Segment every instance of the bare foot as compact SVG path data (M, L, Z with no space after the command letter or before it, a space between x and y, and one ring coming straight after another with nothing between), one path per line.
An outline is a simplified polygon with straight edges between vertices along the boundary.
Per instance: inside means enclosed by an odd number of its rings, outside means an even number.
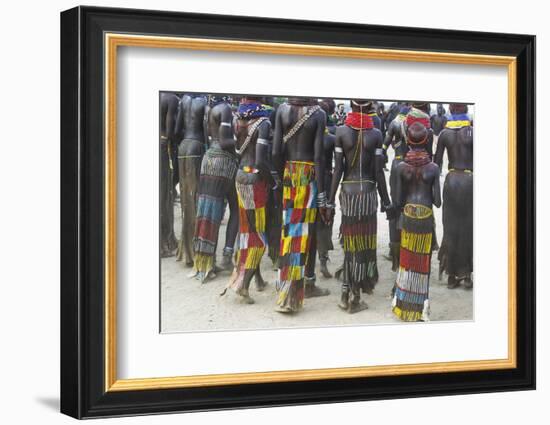
M295 312L289 307L284 307L278 306L273 310L280 313L289 314L291 314Z
M167 250L162 250L160 254L161 258L167 258L175 256L175 253L173 251Z
M454 276L449 275L448 279L447 288L449 289L453 289L457 288L460 284L456 277Z
M329 271L327 267L326 262L320 264L320 271L323 277L326 278L332 278L332 274Z
M342 281L343 277L343 265L336 270L334 274L335 278L341 281Z
M311 298L318 297L327 296L331 293L328 289L317 287L319 286L313 285L310 285L306 286L305 291L304 298Z
M223 254L221 263L220 268L221 271L229 271L229 272L233 271L235 267L232 260L232 256L230 255L224 255Z
M254 299L252 298L248 295L241 295L241 302L250 305L255 303Z
M257 279L256 279L255 283L255 287L258 292L262 292L267 286L267 282L265 282L262 278L261 280Z
M368 309L368 304L363 301L358 301L360 302L356 302L350 303L348 311L349 314L353 314L358 312L364 310Z
M254 304L254 300L250 297L248 289L242 288L236 291L236 293L241 297L241 301L246 304Z
M347 291L342 291L340 299L340 303L339 301L338 306L341 310L347 311L347 310L349 307L349 292Z
M200 284L204 284L211 280L212 280L216 277L216 273L213 272L213 270L211 270L207 272L197 272L196 275L196 279L197 279L202 283Z

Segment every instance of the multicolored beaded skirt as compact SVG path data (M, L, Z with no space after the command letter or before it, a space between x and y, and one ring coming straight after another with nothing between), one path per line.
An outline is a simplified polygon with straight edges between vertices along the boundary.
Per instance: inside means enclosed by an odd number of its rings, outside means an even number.
M366 190L360 193L347 193L346 188L342 186L339 199L341 208L342 218L341 231L344 255L343 274L343 283L342 290L346 292L352 291L354 293L371 292L378 280L378 272L376 259L377 239L377 215L378 199L375 184L368 184Z
M277 303L280 307L295 311L299 310L303 305L304 293L304 280L305 266L307 262L311 240L311 235L315 228L317 208L317 187L315 179L314 164L310 162L300 161L286 161L283 179L283 218L280 247L278 278L276 284L278 295Z
M418 321L423 319L423 314L428 310L429 280L431 265L432 245L434 222L432 209L423 205L413 204L406 204L403 211L402 220L400 255L400 263L396 283L396 289L392 304L394 314L404 321Z
M236 180L236 189L238 198L239 214L239 232L237 246L237 256L236 267L228 286L237 292L242 290L246 274L249 281L259 267L267 245L266 232L267 183L257 175L251 167L243 167L242 171L238 169Z
M233 155L217 147L211 147L206 152L202 160L197 203L195 232L193 246L195 254L194 263L195 271L203 273L207 273L213 269L215 252L220 224L224 213L224 199L234 183L237 167L236 159Z

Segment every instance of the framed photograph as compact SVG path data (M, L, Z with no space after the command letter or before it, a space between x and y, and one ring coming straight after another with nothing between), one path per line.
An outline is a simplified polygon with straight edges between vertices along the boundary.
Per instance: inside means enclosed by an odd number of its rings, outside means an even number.
M61 412L81 418L535 389L535 36L119 9L79 7L61 13L61 223Z

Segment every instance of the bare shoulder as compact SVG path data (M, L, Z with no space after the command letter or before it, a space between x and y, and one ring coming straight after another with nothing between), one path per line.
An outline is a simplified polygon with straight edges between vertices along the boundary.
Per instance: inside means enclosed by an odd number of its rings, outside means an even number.
M178 107L177 106L179 102L179 99L175 94L171 93L169 97L169 100L170 106L174 107Z
M459 137L463 140L469 141L473 140L473 127L469 126L465 126L467 127L463 127L458 130Z
M391 121L390 126L390 128L393 130L399 130L401 127L401 121L400 121L396 118L395 118Z
M290 105L286 103L280 104L276 111L277 115L280 115L284 113L290 109Z
M400 122L397 121L397 119L395 119L390 122L387 131L391 136L399 134L401 131L401 126Z
M350 132L350 128L349 127L345 125L341 125L336 128L335 135L336 137L340 137L344 136Z
M439 143L440 142L444 143L452 138L454 134L454 131L449 129L443 129L439 135L438 142Z
M326 114L324 110L320 108L315 111L314 115L318 122L325 123L326 121Z
M259 128L266 128L271 127L271 121L268 119L263 119L259 125Z
M433 173L435 175L439 176L439 167L435 162L431 162L425 165L427 171L431 174Z
M216 105L212 108L212 112L213 116L220 117L224 114L228 112L231 112L231 108L228 104L223 102L217 105Z
M192 99L191 98L189 95L185 95L181 98L180 102L182 106L188 105L190 104Z
M375 140L382 139L382 132L377 128L372 128L370 130L369 128L369 133L371 136L372 137L377 139Z
M196 103L202 107L205 107L207 104L207 99L204 97L199 97L195 99L193 99L194 103ZM189 100L191 100L190 98Z
M403 161L399 163L398 162L396 169L398 173L402 173L402 172L411 168L411 166L404 161Z
M213 118L218 118L220 114L222 109L221 110L220 105L216 105L210 108L210 117Z
M258 127L259 131L263 132L268 131L269 131L271 127L271 123L269 119L265 119L261 121Z

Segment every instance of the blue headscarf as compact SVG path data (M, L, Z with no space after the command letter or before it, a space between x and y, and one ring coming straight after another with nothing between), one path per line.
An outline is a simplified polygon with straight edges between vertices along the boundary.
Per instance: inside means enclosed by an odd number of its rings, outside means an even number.
M237 113L238 118L243 119L249 119L263 117L270 117L273 110L271 106L258 103L240 103Z
M400 108L399 114L403 115L407 115L410 112L411 108L410 106L404 106Z

